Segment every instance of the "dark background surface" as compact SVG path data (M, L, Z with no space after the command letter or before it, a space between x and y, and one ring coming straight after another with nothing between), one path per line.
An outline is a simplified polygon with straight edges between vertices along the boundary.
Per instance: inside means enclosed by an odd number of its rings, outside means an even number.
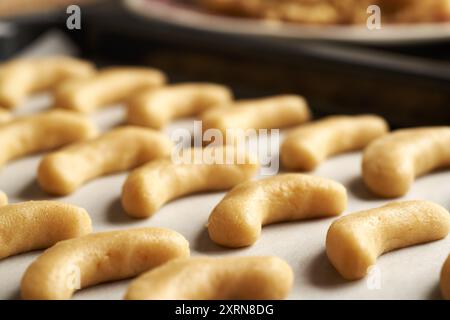
M238 98L242 98L284 93L298 93L304 95L310 102L316 116L340 113L375 113L385 116L394 127L425 125L450 125L450 43L437 43L417 46L379 47L359 46L347 44L289 41L220 34L183 28L145 19L127 12L116 2L82 7L82 30L66 30L65 25L66 13L62 11L10 19L17 31L14 35L0 39L0 55L3 60L10 57L44 32L52 28L57 28L64 32L79 45L83 57L94 60L99 66L117 64L150 65L167 71L172 82L185 81L210 81L224 83L232 87Z

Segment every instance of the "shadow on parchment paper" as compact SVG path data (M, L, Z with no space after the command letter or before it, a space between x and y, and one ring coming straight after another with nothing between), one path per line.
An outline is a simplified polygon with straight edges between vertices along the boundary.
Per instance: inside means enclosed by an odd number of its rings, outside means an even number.
M216 244L210 239L207 228L204 226L202 226L200 231L194 241L193 248L197 251L204 253L217 253L229 251L231 250Z
M316 256L312 259L306 270L307 275L308 279L311 279L311 283L321 288L347 285L352 282L350 282L343 279L334 268L329 261L325 251L323 250Z
M430 300L443 300L439 283L436 283L431 289L427 297L426 298Z
M19 193L19 198L26 200L44 200L51 199L55 198L55 197L43 191L39 185L37 179L34 179L24 187Z
M135 219L127 215L122 206L120 197L119 197L114 200L111 203L108 208L107 213L107 218L109 222L114 224L131 223L137 223L141 221L142 220L136 219Z
M364 182L362 177L360 176L355 176L355 177L348 181L348 189L356 198L367 201L374 201L381 200L375 196L367 187Z
M7 300L21 300L21 298L20 289L18 288L16 289L10 293L10 295L8 296Z

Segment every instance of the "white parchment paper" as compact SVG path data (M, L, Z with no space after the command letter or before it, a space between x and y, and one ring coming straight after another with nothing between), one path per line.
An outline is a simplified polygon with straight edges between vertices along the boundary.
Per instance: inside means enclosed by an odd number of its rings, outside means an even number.
M122 185L126 177L126 173L107 176L88 183L72 195L62 198L51 198L41 191L36 181L36 172L41 154L11 162L0 171L0 189L7 193L12 203L30 200L57 199L83 207L90 213L95 231L99 231L148 226L166 227L180 232L190 243L192 255L222 256L227 255L276 255L286 260L294 270L295 284L289 298L294 299L440 299L439 284L440 269L450 250L450 237L440 241L398 250L382 256L378 261L375 277L352 282L344 281L328 262L324 249L326 232L333 219L326 219L285 223L265 227L259 241L252 247L236 250L224 249L214 244L208 237L205 226L209 214L225 193L211 193L185 197L167 204L152 218L145 220L134 220L125 215L119 200ZM333 158L326 162L313 174L334 179L347 187L349 195L349 205L345 214L382 205L388 201L374 198L365 188L360 177L361 153L352 153ZM27 267L41 252L32 252L0 260L0 299L15 299L20 297L20 280ZM450 210L450 171L440 171L418 179L405 199L424 199L437 202ZM124 280L81 290L75 294L74 299L121 299L130 280ZM26 55L65 53L74 53L68 44L57 34L52 34L28 51ZM119 124L123 121L124 111L122 106L115 106L92 116L93 120L104 130ZM43 95L34 98L18 110L18 114L28 114L42 110L51 105L51 97ZM191 128L192 122L187 120L174 123L165 130L169 134L177 127Z

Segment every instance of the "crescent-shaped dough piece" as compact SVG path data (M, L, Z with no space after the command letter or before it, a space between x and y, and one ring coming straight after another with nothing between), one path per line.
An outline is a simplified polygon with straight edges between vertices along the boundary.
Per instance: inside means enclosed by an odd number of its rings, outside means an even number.
M368 273L368 268L375 264L378 257L384 253L397 249L427 242L438 240L446 237L450 230L450 215L448 211L439 205L426 201L404 201L390 203L381 207L347 215L335 221L328 230L326 241L326 251L329 259L334 266L345 279L352 280L363 278Z
M302 97L294 95L282 95L257 99L236 101L230 108L221 108L210 110L201 115L202 123L202 128L204 132L209 129L218 129L222 134L224 143L233 144L233 141L228 141L228 138L236 139L241 132L250 129L275 129L298 125L307 121L310 119L310 111L307 103ZM226 132L230 130L228 137Z
M118 280L132 277L175 258L185 258L189 256L189 244L183 236L173 230L158 228L141 228L125 230L96 233L75 239L62 241L48 249L29 266L22 279L21 288L22 299L55 300L70 299L75 290L95 285L100 283Z
M156 129L161 129L175 119L185 117L195 116L208 110L228 106L231 102L233 98L232 92L225 86L209 83L184 83L148 90L141 93L135 98L131 99L127 109L127 121L129 124L138 125L149 127Z
M366 146L375 139L387 133L389 129L387 123L383 118L372 115L363 115L359 116L332 116L310 123L305 124L295 129L289 133L283 142L280 153L283 166L289 169L312 171L322 162L330 156L354 150L360 150Z
M35 153L49 150L78 141L89 139L97 135L97 130L87 117L74 112L62 110L54 110L35 115L19 118L0 126L0 166L4 165L11 160Z
M142 90L162 86L166 81L166 77L161 71L150 68L124 67L110 67L101 70L96 76L88 79L78 80L69 80L62 83L57 89L55 93L55 106L59 108L65 108L86 113L90 113L108 105L121 102L129 98Z
M0 191L0 206L2 206L8 204L8 198L6 194L4 192Z
M81 60L69 57L59 56L53 57L31 58L23 58L10 61L0 65L0 105L10 109L20 105L27 97L36 92L48 90L52 89L62 81L69 79L82 79L90 77L96 72L94 67L91 63Z
M293 272L290 266L283 260L277 257L232 257L218 258L196 257L194 258L173 260L140 276L132 282L127 291L124 299L133 300L223 300L229 299L254 300L283 299L288 295L293 284Z
M87 234L92 231L91 220L87 212L82 208L76 206L55 201L30 201L21 203L0 206L0 259L21 253L34 250L47 248L62 240L79 237Z
M449 300L450 300L450 255L449 255L444 264L441 271L440 280L440 285L442 294L444 299Z
M174 163L173 159L164 159L153 161L135 170L129 175L122 188L122 204L127 214L133 217L140 218L150 217L167 202L178 197L198 192L225 190L250 179L257 173L259 166L257 159L249 154L243 154L241 163L235 159L230 163L226 163L227 152L235 152L234 148L220 148L196 148L190 149L189 161L185 163ZM198 156L201 161L195 162Z
M284 174L256 181L245 182L232 189L214 209L211 214L207 225L210 238L216 243L228 247L242 247L252 245L260 236L262 226L278 222L335 216L343 212L347 204L347 193L344 186L332 180L318 177L300 174Z
M362 165L362 172L364 180L369 189L379 196L386 197L399 197L404 195L408 192L416 177L423 175L435 169L450 166L450 126L445 127L433 127L406 129L396 131L384 137L377 139L367 147L364 153Z
M106 174L127 170L138 166L157 158L169 156L172 148L172 143L168 137L157 131L141 127L125 126L108 132L95 139L71 145L48 155L43 158L38 169L38 181L43 190L51 194L62 195L70 194L87 181Z

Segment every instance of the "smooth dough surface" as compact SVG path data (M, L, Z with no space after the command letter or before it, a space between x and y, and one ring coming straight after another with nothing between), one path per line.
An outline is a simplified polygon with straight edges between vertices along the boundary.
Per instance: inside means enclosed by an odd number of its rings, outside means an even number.
M149 68L125 67L110 67L101 70L96 76L88 79L78 80L71 80L63 82L57 89L55 93L55 106L59 108L64 108L86 113L90 113L106 106L124 101L142 90L162 86L166 81L166 77L161 71Z
M312 171L322 162L330 156L350 151L362 149L375 139L386 134L389 129L387 123L383 118L372 115L361 115L359 116L330 116L314 122L305 124L294 129L290 132L282 143L280 155L283 166L289 169Z
M154 159L169 156L172 149L172 143L168 137L157 131L141 127L125 126L110 131L95 139L71 145L48 155L42 159L38 169L38 181L43 190L49 193L59 195L66 195L73 192L84 183L97 177L111 173L127 170L136 167Z
M245 182L240 184L231 190L213 210L209 218L207 226L210 238L216 243L228 247L242 247L252 245L260 236L262 226L278 222L336 216L343 212L347 205L347 193L345 187L339 183L329 179L300 174L284 174L260 180Z
M27 58L23 58L12 60L0 65L0 105L10 109L16 107L22 103L27 97L36 92L53 89L61 82L68 79L84 79L93 76L95 69L91 63L70 57L58 56L53 57Z
M54 110L34 115L19 118L0 126L0 166L4 165L11 160L35 153L49 150L75 142L88 139L97 135L97 130L87 117L74 112L62 110Z
M446 167L450 167L450 126L445 127L427 127L397 130L390 134L380 138L371 143L364 151L362 166L362 171L364 180L369 189L376 194L383 197L399 197L404 195L408 192L416 177L423 175L435 169Z
M310 119L310 111L307 103L302 97L294 95L282 95L257 99L236 101L230 108L223 108L211 110L201 115L203 132L210 129L215 129L220 131L224 137L224 142L229 144L234 142L226 139L227 129L233 129L235 132L229 132L230 137L235 140L239 130L257 129L275 129L298 125L307 121Z
M427 201L402 201L390 203L381 207L347 215L335 221L328 230L326 242L326 250L329 260L345 279L352 280L363 278L368 273L368 268L375 264L378 257L384 253L397 249L418 244L441 239L447 236L450 230L450 214L446 209L434 203Z
M132 277L175 258L185 258L189 256L189 244L183 236L173 230L158 228L141 228L117 231L113 231L91 234L80 238L62 241L47 250L30 265L23 276L21 286L21 294L23 299L53 300L70 299L75 290L105 282L123 279Z
M127 121L129 124L145 126L157 129L161 129L173 120L178 118L195 116L208 110L227 106L231 103L233 96L229 88L221 85L209 83L184 83L147 90L141 93L130 101L127 108Z
M17 254L34 250L47 248L62 240L79 237L87 234L92 231L91 220L88 213L82 208L76 206L55 201L29 201L13 204L0 206L0 259Z
M247 300L254 300L282 299L287 296L293 284L293 272L290 266L283 260L277 257L229 257L221 258L196 257L188 259L179 259L173 260L155 269L143 274L132 282L127 291L125 299L132 300L218 300L234 299Z
M176 163L173 159L162 159L153 161L135 170L129 175L122 188L122 204L128 215L138 218L149 217L170 200L186 195L194 193L229 189L240 183L248 180L256 174L259 168L257 159L248 154L243 154L242 163L233 160L229 165L226 161L226 152L235 152L234 148L192 148L187 162ZM195 163L196 153L201 161ZM213 160L207 163L203 160ZM212 157L206 159L207 154Z

